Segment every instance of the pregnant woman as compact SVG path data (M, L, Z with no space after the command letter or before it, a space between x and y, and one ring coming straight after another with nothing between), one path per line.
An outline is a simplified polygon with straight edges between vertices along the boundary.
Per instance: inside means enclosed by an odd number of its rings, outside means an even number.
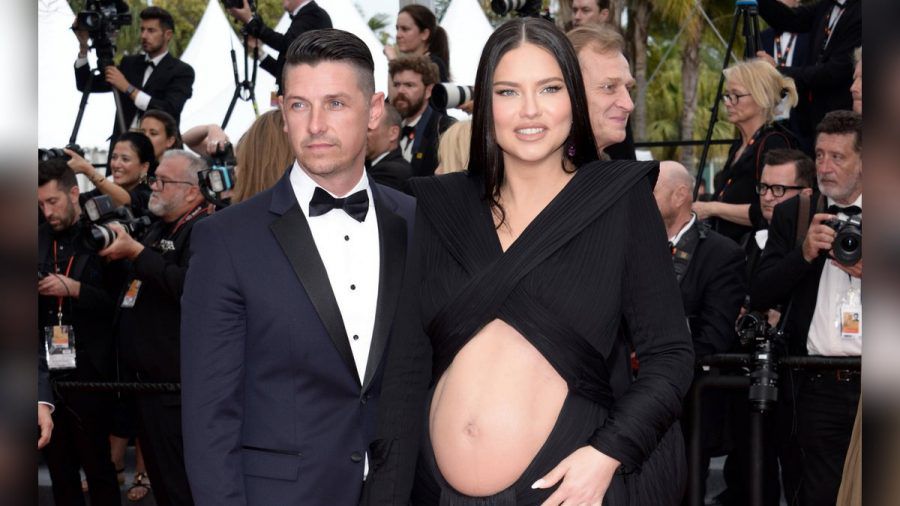
M572 505L679 504L685 475L683 445L673 425L692 377L693 355L662 223L651 192L658 166L655 162L598 162L578 62L571 44L551 22L526 17L505 23L488 40L478 68L469 171L413 181L419 210L407 277L406 324L393 335L404 342L390 359L397 367L384 379L379 437L371 447L372 469L368 503L405 504L404 473L413 474L410 456L418 449L412 505ZM393 479L393 499L377 498L380 481ZM631 351L635 351L640 368L634 375L628 360Z

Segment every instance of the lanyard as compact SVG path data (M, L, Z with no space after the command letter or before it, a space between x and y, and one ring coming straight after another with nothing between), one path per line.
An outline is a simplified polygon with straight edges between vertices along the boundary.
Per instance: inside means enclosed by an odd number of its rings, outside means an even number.
M57 243L55 239L53 243L54 269L56 274L59 274L59 268L57 252ZM58 298L58 312L57 314L60 326L62 325L63 305L64 298L60 295ZM64 276L69 277L73 264L75 256L74 254L69 257L68 264Z
M829 14L828 20L825 27L825 34L826 38L823 46L823 50L826 49L835 28L846 7L844 6L835 6ZM837 13L835 16L835 9L837 9Z
M175 235L180 228L187 222L194 218L201 213L205 212L208 213L214 208L212 205L205 205L200 204L189 213L183 216L176 224L170 233L170 237Z
M777 66L786 66L787 61L792 51L796 38L796 34L791 33L784 47L781 44L781 35L775 36L775 58Z

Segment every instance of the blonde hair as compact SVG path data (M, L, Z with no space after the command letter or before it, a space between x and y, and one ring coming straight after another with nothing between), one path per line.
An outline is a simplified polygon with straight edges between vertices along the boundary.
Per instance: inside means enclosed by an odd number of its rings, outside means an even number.
M783 98L787 98L787 104L791 109L798 103L798 96L794 80L781 74L770 64L757 58L739 62L727 68L723 72L727 80L732 81L746 88L757 105L763 109L766 123L770 123L775 119L776 110Z
M438 156L439 164L436 174L442 174L467 170L470 149L472 124L471 120L463 120L455 123L448 128L440 137L438 149Z
M858 64L861 62L862 58L862 47L860 46L855 49L853 53L853 57L854 65Z
M283 117L280 110L274 109L259 116L241 138L237 145L235 152L238 169L232 202L236 203L247 199L258 193L271 187L277 182L295 158L284 127Z

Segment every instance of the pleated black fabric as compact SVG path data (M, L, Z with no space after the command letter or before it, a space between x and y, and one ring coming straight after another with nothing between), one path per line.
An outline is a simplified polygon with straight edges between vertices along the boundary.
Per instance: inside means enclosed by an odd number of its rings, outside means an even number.
M517 483L527 487L579 447L589 444L623 463L607 496L607 504L678 504L684 481L683 443L677 430L672 430L693 373L693 352L667 245L666 233L651 191L659 166L654 162L595 162L580 168L566 186L503 253L487 202L482 197L481 179L461 173L410 181L418 203L415 244L410 261L412 275L406 311L416 322L404 321L397 362L432 353L431 382L432 388L465 344L486 324L498 318L513 326L542 354L567 383L570 392L556 427L539 455ZM499 502L466 502L477 499L441 491L439 472L428 464L427 418L420 427L406 420L410 407L429 402L409 387L394 401L385 401L380 436L392 445L384 464L385 474L403 476L402 455L413 448L413 441L423 441L415 487L421 504L466 504L530 504L531 497L515 493L515 502L507 503L510 492L491 498ZM622 394L612 395L607 367L610 356L625 356L634 349L640 362L640 373ZM385 380L385 397L402 390L402 384L419 384L413 371ZM402 496L403 483L396 488Z

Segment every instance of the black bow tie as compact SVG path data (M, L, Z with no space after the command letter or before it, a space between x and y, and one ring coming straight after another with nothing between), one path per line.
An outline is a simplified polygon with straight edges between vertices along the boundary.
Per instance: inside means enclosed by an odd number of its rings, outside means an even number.
M310 217L314 217L326 214L333 209L340 209L359 222L364 222L368 210L369 204L368 196L366 190L361 190L344 198L336 198L331 195L320 187L316 187L312 198L310 202L309 213Z
M147 66L148 67L155 69L156 65L153 60L152 60L148 58L144 60L144 61L145 70Z
M835 214L842 213L848 216L853 216L858 215L862 212L860 207L854 205L843 207L836 205L832 205L828 207L827 212L830 214Z
M411 139L411 137L414 133L415 129L415 126L403 126L401 129L400 138L404 138Z

